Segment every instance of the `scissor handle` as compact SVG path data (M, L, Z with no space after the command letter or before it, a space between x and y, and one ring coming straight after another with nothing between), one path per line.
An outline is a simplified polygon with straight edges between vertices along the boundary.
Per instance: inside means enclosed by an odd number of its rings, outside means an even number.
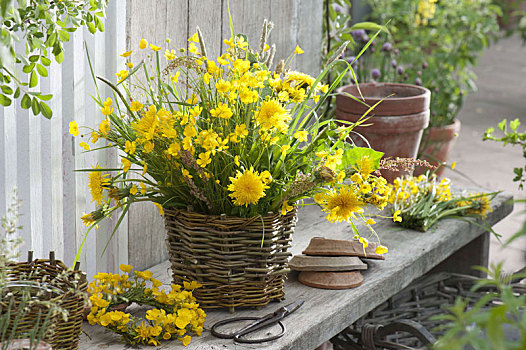
M274 323L279 325L281 329L281 333L266 338L254 339L249 339L241 338L245 335L262 328L250 330L248 332L243 329L239 331L235 331L234 333L221 333L216 330L216 328L226 324L241 321L252 320L256 321L262 319L259 317L237 317L230 319L219 321L212 326L211 331L212 335L219 338L226 339L232 339L239 343L260 343L274 340L279 338L284 335L285 331L286 331L285 327L281 321Z

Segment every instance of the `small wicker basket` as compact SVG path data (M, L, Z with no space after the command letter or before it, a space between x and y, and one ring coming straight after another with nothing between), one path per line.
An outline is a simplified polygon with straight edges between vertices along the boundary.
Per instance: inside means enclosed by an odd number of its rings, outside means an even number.
M29 287L35 289L47 289L45 293L39 297L40 301L53 303L67 312L67 320L58 312L50 314L49 324L42 340L50 344L54 350L72 350L77 349L83 320L83 309L86 301L87 281L85 275L79 271L72 271L59 260L55 260L53 251L50 255L50 259L41 259L33 260L31 251L27 262L11 263L6 266L7 280L6 290L10 293L6 296L2 295L0 301L0 315L10 312L7 329L10 333L13 326L17 321L15 336L22 336L33 329L38 319L42 320L50 310L42 303L32 304L22 315L17 317L17 313L12 310L19 310L21 303L17 296L17 289ZM30 291L32 296L34 291Z
M445 321L434 320L431 316L446 313L445 307L453 305L457 297L468 298L471 306L487 293L497 291L495 286L485 286L474 291L470 290L480 278L474 276L442 272L422 277L340 333L331 340L334 350L383 349L406 349L411 350L424 349L442 335L442 331L440 327ZM512 285L515 292L526 293L526 286L515 281Z
M202 308L229 308L232 313L235 307L254 307L263 306L274 300L278 301L284 299L283 284L289 271L288 266L292 236L297 219L295 209L285 215L271 214L249 218L230 217L225 215L204 215L190 211L164 209L167 234L167 243L172 269L174 283L180 284L184 281L198 281L204 286L195 290L194 295Z

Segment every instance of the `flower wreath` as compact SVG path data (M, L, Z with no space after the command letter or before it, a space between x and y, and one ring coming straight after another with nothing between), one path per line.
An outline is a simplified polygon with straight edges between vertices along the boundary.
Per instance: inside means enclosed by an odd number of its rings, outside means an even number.
M89 299L91 303L91 310L87 318L91 325L98 324L113 332L121 335L123 341L132 345L139 343L157 346L162 340L179 339L185 347L190 343L191 339L190 333L200 336L202 332L206 314L199 306L192 294L193 290L202 286L194 281L190 283L184 281L184 289L179 285L172 284L169 292L158 288L163 284L153 277L151 271L136 271L131 275L132 266L121 264L120 269L126 274L97 273L94 277L94 281L89 284L88 291L91 295ZM132 316L128 313L114 310L117 305L134 303L155 307L146 312L146 320Z

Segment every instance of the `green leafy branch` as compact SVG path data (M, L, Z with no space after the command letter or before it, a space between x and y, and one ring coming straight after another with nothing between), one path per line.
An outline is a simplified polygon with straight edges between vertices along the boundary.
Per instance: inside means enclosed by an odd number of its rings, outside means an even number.
M15 4L8 0L0 0L1 25L0 32L0 106L10 106L15 100L20 98L20 106L24 109L31 109L34 115L41 114L49 120L52 116L52 109L44 102L49 100L54 96L36 91L28 91L38 85L39 77L47 77L52 55L59 65L64 59L64 43L70 40L70 33L75 32L79 27L86 26L92 35L98 31L104 31L104 25L102 19L105 15L106 0L91 0L87 1L69 0L39 0L19 1ZM25 46L23 50L15 50L15 43L21 43Z

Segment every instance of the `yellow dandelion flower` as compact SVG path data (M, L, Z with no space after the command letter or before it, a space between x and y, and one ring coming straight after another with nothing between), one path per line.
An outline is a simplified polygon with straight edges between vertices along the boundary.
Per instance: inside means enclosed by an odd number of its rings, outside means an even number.
M104 189L108 187L110 183L109 174L102 174L102 172L97 170L90 172L88 179L88 185L92 198L92 202L94 202L98 205L101 205L103 198L103 193ZM101 169L100 165L93 168L96 169Z
M265 185L258 172L255 172L252 167L243 173L238 171L236 177L230 177L231 184L228 186L228 190L232 192L229 196L234 200L234 204L239 206L253 204L257 204L260 198L265 197L265 189L270 188Z
M348 221L354 214L363 212L364 203L361 201L353 190L351 186L345 186L339 191L331 191L321 198L322 202L321 203L324 212L328 213L326 218L328 221L335 222Z

